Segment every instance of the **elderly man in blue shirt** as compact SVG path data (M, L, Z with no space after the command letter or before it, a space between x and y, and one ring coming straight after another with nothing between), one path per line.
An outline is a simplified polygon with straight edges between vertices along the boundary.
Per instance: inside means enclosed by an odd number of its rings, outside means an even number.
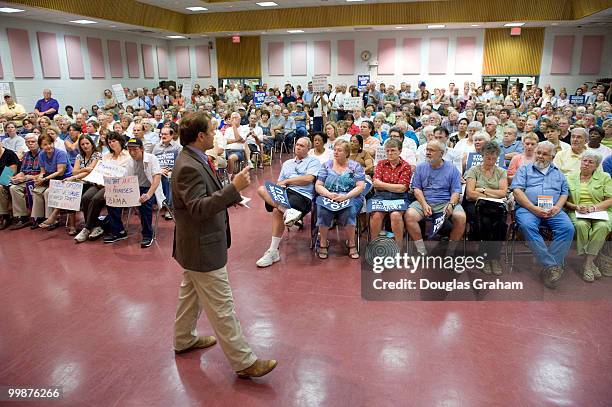
M311 210L314 191L314 183L321 166L320 162L316 157L308 155L311 145L310 138L302 137L295 142L295 157L284 162L276 185L286 188L287 196L291 208L286 208L273 200L265 186L258 187L258 195L265 201L266 210L272 213L272 239L270 247L256 263L257 267L267 267L280 260L279 246L286 226L291 226L294 222L302 217Z
M43 99L38 100L35 106L35 112L38 117L46 116L52 120L59 110L59 102L51 97L52 94L50 89L47 88L43 90Z
M564 175L552 162L556 152L556 147L551 143L546 141L539 144L536 149L534 162L520 167L513 179L511 188L518 207L516 211L516 220L529 246L538 262L543 266L541 277L545 286L549 288L555 288L564 271L564 263L565 257L570 248L574 234L574 227L568 216L562 209L566 202L569 193L568 184ZM539 226L547 226L552 230L553 236L552 242L548 248L539 231Z

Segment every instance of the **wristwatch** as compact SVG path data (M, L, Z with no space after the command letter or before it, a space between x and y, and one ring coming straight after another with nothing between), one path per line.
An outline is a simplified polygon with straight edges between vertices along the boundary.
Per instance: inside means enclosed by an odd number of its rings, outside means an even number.
M452 207L453 211L454 209L457 204L455 203L450 203L449 201L449 205Z

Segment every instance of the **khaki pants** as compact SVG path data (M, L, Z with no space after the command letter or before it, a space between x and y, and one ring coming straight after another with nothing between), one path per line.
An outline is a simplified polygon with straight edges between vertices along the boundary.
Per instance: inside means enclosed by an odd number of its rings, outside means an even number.
M184 270L183 279L179 292L179 301L176 314L174 330L174 350L182 350L188 348L196 342L197 338L196 325L202 310L204 310L222 349L235 372L249 368L257 359L243 335L240 323L235 312L232 293L229 283L226 266L210 272L199 272Z
M13 209L13 217L25 217L29 215L28 208L27 210L25 195L26 186L25 182L20 184L12 185L10 188L10 192L12 201Z
M9 191L5 187L0 185L0 215L8 215L9 213L8 206L9 208L10 198Z
M54 208L49 208L47 204L49 191L48 190L48 186L38 186L33 189L32 194L33 201L32 216L34 218L49 218Z

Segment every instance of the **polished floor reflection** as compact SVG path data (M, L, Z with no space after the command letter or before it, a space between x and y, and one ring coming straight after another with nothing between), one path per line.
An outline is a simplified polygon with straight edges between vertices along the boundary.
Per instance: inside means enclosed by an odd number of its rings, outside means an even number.
M612 398L612 304L608 302L367 302L361 298L359 262L350 260L333 241L328 261L317 260L308 248L308 231L292 231L281 243L282 261L267 269L256 269L255 262L269 246L268 216L255 196L254 185L245 195L253 196L252 209L230 209L234 237L228 265L237 308L246 336L259 356L279 359L278 369L263 379L247 381L236 378L218 347L177 356L172 351L172 327L181 270L171 258L173 223L160 220L159 240L149 249L140 249L135 222L130 239L107 246L100 242L75 245L64 231L0 231L0 385L64 386L63 401L32 403L26 405L133 406L482 406L607 406ZM268 167L254 177L255 185L274 177ZM199 324L200 333L210 333L206 319Z

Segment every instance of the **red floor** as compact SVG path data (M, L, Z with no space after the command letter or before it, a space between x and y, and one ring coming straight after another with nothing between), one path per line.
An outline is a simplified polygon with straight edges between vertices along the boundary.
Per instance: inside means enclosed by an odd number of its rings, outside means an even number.
M99 242L75 245L63 230L49 231L0 231L0 386L63 386L65 396L61 402L24 403L20 405L129 406L601 406L612 404L612 304L606 301L580 302L368 302L361 299L359 262L351 261L332 247L330 259L320 262L308 248L308 233L294 231L282 242L282 261L267 269L257 269L254 263L269 246L269 219L251 186L252 209L231 210L233 237L229 268L238 313L249 342L259 356L279 359L278 368L266 378L250 381L236 379L219 347L177 356L172 351L172 329L181 269L171 258L173 223L160 220L159 240L150 249L140 249L134 226L129 240L110 245ZM270 168L254 177L255 184L273 178ZM199 324L200 333L210 333L205 317Z

